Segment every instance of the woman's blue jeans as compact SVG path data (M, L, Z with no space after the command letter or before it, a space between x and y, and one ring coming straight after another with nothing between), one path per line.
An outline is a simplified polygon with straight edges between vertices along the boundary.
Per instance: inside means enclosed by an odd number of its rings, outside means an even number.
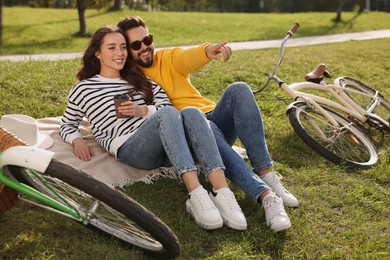
M212 129L222 158L226 168L225 175L229 179L250 196L257 201L261 193L270 189L260 178L256 173L264 169L270 168L273 165L267 148L261 114L251 90L248 85L242 82L238 82L231 85L227 88L213 111L207 114ZM238 138L240 139L246 150L249 159L253 168L253 171L249 168L245 161L235 152L232 147Z
M190 171L197 171L195 161L199 162L201 168L206 177L211 172L220 169L225 169L214 136L206 119L199 109L191 107L185 109L180 112L173 107L165 107L160 109L140 126L138 130L118 149L118 159L123 162L134 167L142 169L152 169L164 166L169 166L173 165L176 169L179 177L184 173Z

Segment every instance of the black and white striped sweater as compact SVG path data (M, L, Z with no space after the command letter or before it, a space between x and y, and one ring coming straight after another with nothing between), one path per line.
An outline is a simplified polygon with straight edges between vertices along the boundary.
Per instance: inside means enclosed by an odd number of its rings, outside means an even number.
M171 103L162 88L152 81L154 98L152 105L148 105L148 114L143 117L129 117L122 120L117 120L113 97L117 94L126 94L131 87L127 82L121 79L117 79L105 78L99 75L94 76L94 77L81 81L70 90L68 97L68 104L61 121L60 134L65 141L72 144L73 140L82 136L78 128L81 121L85 118L91 125L93 134L97 142L111 154L116 157L117 150L138 128L143 122L160 108L166 106L171 106ZM135 95L132 100L139 105L146 105L141 95Z

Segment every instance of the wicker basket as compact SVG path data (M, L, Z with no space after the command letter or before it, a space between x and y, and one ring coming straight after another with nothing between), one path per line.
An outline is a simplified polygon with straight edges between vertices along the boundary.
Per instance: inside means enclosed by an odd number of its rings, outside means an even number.
M2 183L0 183L0 215L4 214L7 210L11 209L17 200L18 199L17 195L18 195L16 191L10 187L6 186ZM7 130L0 126L0 151L3 151L8 148L14 146L26 145L23 141L17 138L16 136L9 132Z

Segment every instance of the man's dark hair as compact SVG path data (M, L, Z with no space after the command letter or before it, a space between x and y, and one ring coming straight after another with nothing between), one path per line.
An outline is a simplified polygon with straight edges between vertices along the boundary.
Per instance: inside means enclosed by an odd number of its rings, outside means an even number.
M144 23L143 19L137 16L129 16L124 18L116 25L122 30L125 32L128 30L139 27L141 26L145 28L147 27L145 21Z

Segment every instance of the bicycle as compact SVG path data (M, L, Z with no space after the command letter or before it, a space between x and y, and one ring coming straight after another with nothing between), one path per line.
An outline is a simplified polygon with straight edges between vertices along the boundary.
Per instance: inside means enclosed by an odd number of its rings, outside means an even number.
M320 64L312 71L305 76L306 82L297 82L288 84L274 74L280 66L284 55L285 44L300 26L297 22L287 33L281 44L279 58L275 66L263 84L252 93L256 94L262 91L268 84L272 80L276 81L284 92L288 94L295 101L287 107L287 113L291 125L298 136L310 147L316 152L328 160L336 164L344 164L349 167L358 168L367 168L376 164L379 160L379 155L373 142L366 135L372 127L386 133L390 133L390 103L383 95L359 81L345 76L336 78L332 84L327 84L324 78L331 78L325 64Z
M0 182L17 192L19 199L74 220L88 227L102 231L120 240L140 248L153 257L172 259L177 257L180 252L178 240L176 236L168 226L150 211L130 197L116 189L101 182L87 174L53 159L54 153L49 151L25 145L21 140L0 126L0 141L9 140L10 145L0 153Z

